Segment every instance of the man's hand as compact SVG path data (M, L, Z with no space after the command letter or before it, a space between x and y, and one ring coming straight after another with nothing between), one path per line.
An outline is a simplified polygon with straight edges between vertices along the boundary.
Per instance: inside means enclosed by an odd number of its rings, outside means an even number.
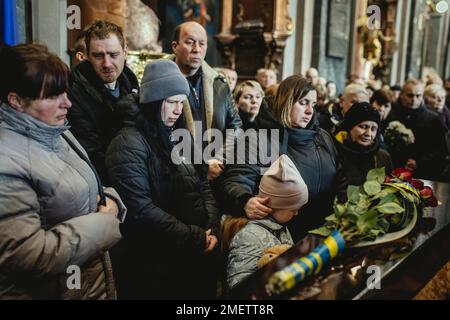
M114 214L117 218L118 212L119 214L119 209L117 204L114 200L107 197L106 198L106 205L104 206L99 206L98 208L98 212L105 213L109 213Z
M252 197L254 198L249 199L244 208L246 214L249 219L263 219L267 217L271 212L272 214L272 209L266 205L269 203L270 198L266 197L267 198Z
M416 160L412 159L408 159L406 164L405 166L406 168L411 170L413 171L417 168L417 164Z
M210 229L206 231L206 240L205 253L211 252L214 249L218 242L218 240L216 236L209 234L211 233L211 229Z
M222 174L224 167L223 163L217 160L213 159L208 162L208 170L207 179L210 181L214 180L220 176Z

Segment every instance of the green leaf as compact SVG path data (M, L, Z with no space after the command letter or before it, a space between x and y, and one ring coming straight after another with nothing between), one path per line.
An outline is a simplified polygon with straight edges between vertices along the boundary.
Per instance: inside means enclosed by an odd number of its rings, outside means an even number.
M395 202L397 200L397 196L394 194L390 193L380 199L380 201L378 205L382 205L390 202Z
M347 208L346 204L340 204L336 202L334 206L334 211L336 216L339 217L340 217L346 212Z
M354 207L354 212L357 214L363 214L368 211L369 208L371 204L371 202L367 195L361 194L360 197L359 201L355 208Z
M377 224L380 229L385 233L387 233L389 229L390 225L390 223L384 218L380 218L382 219L378 219L378 223Z
M370 232L371 236L375 237L375 238L379 236L379 235L385 233L382 230L378 229L372 229Z
M405 211L405 209L398 204L393 202L389 202L381 205L376 206L375 209L377 209L380 213L387 214L392 214L401 213Z
M360 233L364 234L368 233L376 226L378 219L378 214L375 210L371 210L360 216L357 222L357 226Z
M320 228L313 230L309 231L310 234L312 234L320 236L327 237L331 235L333 231L329 229L326 227L320 227Z
M374 200L385 197L386 196L389 194L394 194L398 192L398 190L392 187L388 186L382 185L382 190L379 194L375 195L372 199Z
M367 181L376 181L381 184L384 183L386 175L385 174L385 168L383 167L381 168L375 168L369 171L367 175Z
M325 218L326 221L331 222L338 222L338 220L335 214L333 214Z
M373 196L381 192L381 185L379 182L375 181L367 181L364 185L364 190L369 196Z
M357 204L359 202L360 192L360 188L361 187L349 185L347 189L347 198L349 203Z

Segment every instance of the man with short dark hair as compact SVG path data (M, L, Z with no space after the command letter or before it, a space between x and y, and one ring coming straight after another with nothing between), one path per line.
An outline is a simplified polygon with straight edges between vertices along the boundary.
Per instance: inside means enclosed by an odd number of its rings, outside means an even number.
M91 161L102 179L104 185L108 184L107 174L104 162L105 152L115 134L121 129L126 111L119 107L122 101L129 98L129 94L138 92L138 81L133 72L125 65L127 53L126 45L122 29L115 24L105 21L97 21L84 32L87 59L76 66L71 74L69 92L69 97L72 102L72 107L69 111L68 118L72 132L87 152Z
M86 47L85 43L84 34L82 34L82 35L78 37L72 49L69 50L70 60L70 65L72 71L76 66L87 58L86 55Z
M206 55L208 43L206 31L201 25L196 22L190 21L176 27L172 44L172 48L174 55L172 58L176 63L189 82L190 90L190 94L187 101L185 101L184 114L186 125L194 137L196 136L195 131L194 122L202 122L202 134L207 130L212 128L220 130L225 137L225 129L236 129L241 127L242 123L239 117L233 101L229 87L225 79L204 61ZM221 175L224 168L223 162L218 159L214 159L208 162L208 179L213 180L217 178ZM217 155L219 159L223 155Z
M344 91L338 102L331 101L326 107L321 109L318 113L318 117L319 123L321 128L327 131L331 134L335 134L338 129L340 122L344 120L345 114L351 107L354 103L369 102L370 99L367 90L363 86L356 84L349 84L344 90Z
M446 139L445 141L446 132L438 115L425 107L423 102L424 84L417 80L413 79L407 81L402 88L399 99L393 107L393 121L399 121L404 124L407 128L412 130L415 137L415 143L411 145L405 158L408 159L406 165L414 169L414 175L419 178L434 180L441 180L443 171L445 164L445 159L447 152Z

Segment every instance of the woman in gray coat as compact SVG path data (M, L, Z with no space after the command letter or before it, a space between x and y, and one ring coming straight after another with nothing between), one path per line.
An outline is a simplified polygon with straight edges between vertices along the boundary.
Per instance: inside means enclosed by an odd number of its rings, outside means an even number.
M66 95L68 68L59 58L42 45L33 44L0 48L0 146L0 299L105 299L116 298L111 265L106 251L121 239L118 214L123 214L125 210L113 188L104 190L83 149L69 132L66 117L71 104Z

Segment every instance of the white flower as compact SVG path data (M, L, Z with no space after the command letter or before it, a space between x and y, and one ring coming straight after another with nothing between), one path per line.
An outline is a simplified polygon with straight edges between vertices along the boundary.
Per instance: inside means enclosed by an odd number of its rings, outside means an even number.
M390 122L387 128L385 133L385 137L388 136L388 137L392 136L394 140L395 141L399 139L400 139L406 144L411 144L415 142L415 138L413 133L410 129L406 128L404 124L398 121L393 121L391 122Z

